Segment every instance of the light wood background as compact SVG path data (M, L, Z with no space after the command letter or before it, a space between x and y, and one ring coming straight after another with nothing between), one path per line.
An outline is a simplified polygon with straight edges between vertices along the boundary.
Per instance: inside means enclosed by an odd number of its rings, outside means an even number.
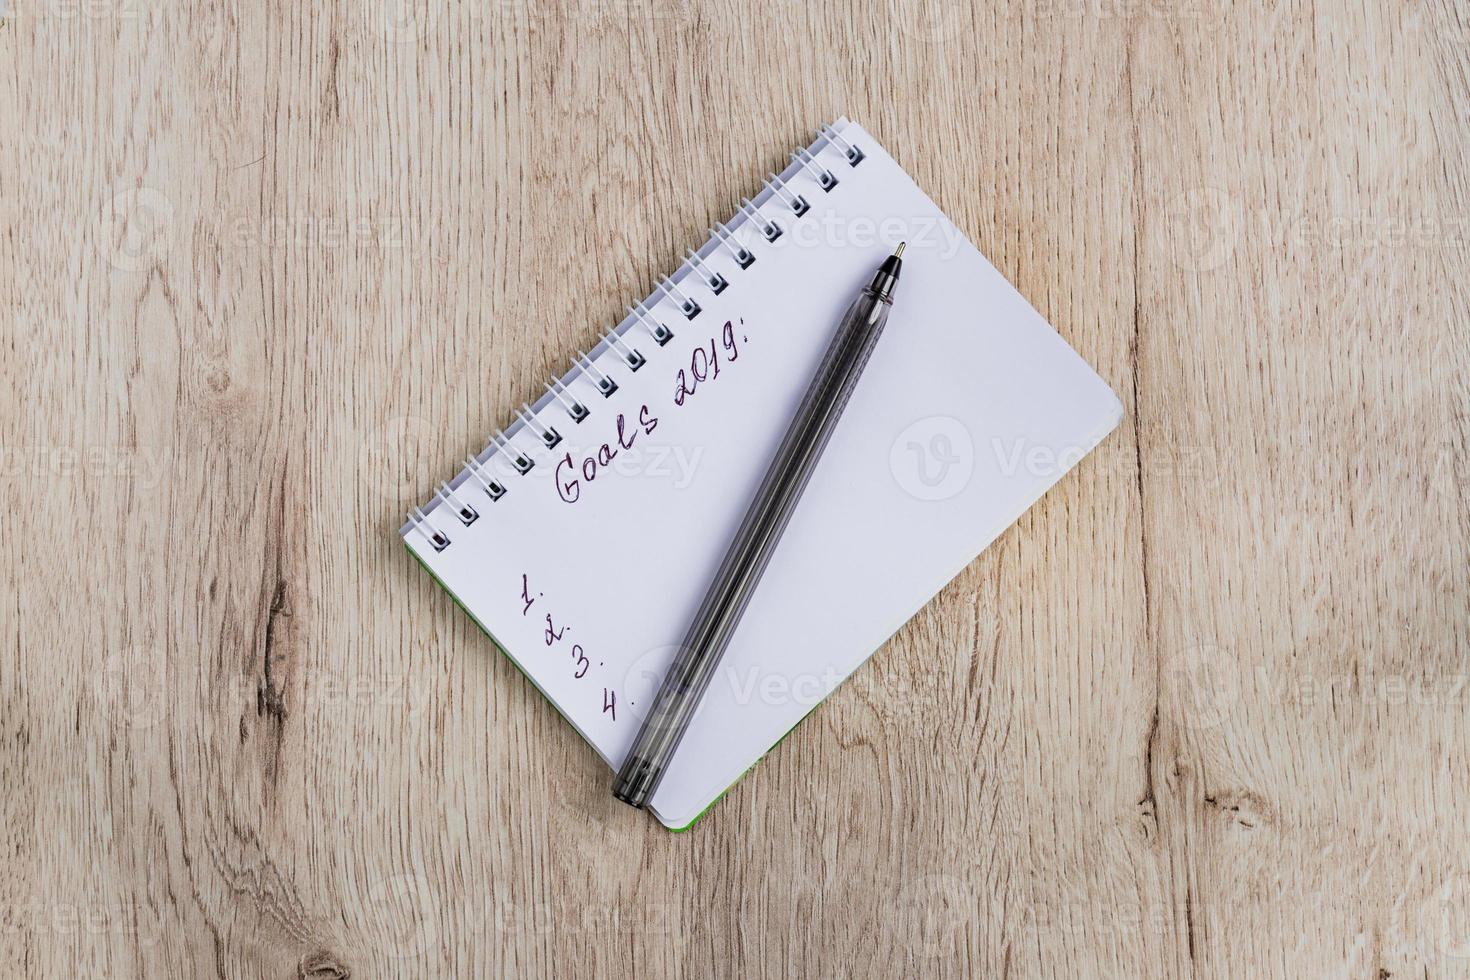
M1464 479L1470 469L1470 8L1450 0L1294 4L1281 0L1036 0L1007 7L912 0L606 0L320 4L227 0L9 0L0 39L2 534L0 553L0 973L21 976L1253 976L1438 977L1470 974L1470 513ZM401 515L664 272L819 124L845 113L863 122L1121 395L1129 414L1118 432L952 584L688 835L674 835L611 800L602 764L406 555L394 531Z

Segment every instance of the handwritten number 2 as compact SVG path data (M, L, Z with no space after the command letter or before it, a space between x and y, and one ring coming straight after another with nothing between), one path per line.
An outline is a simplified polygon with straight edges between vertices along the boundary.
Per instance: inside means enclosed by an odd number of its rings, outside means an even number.
M574 679L580 680L590 672L591 662L581 644L573 643L571 647L572 658L575 665ZM545 645L549 647L561 641L570 627L565 625L558 629L555 624L552 614L548 612L544 615L545 625L543 636ZM534 599L530 594L527 575L523 574L522 579L521 599L523 603L522 616L528 613L537 598L541 598L544 593L538 593ZM611 713L616 722L615 693L604 688L604 700L603 713Z

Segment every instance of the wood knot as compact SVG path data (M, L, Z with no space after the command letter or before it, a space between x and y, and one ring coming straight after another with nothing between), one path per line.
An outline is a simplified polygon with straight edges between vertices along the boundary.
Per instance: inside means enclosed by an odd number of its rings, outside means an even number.
M1155 804L1152 798L1146 798L1137 804L1136 811L1145 841L1151 843L1158 837L1158 821Z
M351 975L350 969L327 951L318 951L303 956L298 965L298 972L300 980L347 980Z
M1224 815L1232 825L1237 825L1246 829L1253 829L1271 821L1272 813L1269 803L1259 794L1249 790L1241 789L1208 794L1203 798L1206 805Z
M207 387L216 395L221 395L228 391L232 382L229 372L223 368L216 366L205 369L204 380Z
M286 722L287 716L284 694L280 689L273 685L269 677L262 677L257 683L256 711L258 716L269 720L278 725L282 725Z

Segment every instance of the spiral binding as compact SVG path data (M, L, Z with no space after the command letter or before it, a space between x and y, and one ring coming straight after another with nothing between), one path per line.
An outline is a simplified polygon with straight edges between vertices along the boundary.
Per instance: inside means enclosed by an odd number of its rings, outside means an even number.
M686 253L686 262L701 278L713 294L718 295L724 291L729 285L728 281L723 275L707 266L697 253L691 250Z
M731 230L721 223L716 223L711 230L711 234L719 244L729 251L733 259L742 270L747 269L755 262L755 256Z
M812 209L809 201L792 182L802 175L830 194L841 181L822 158L825 150L835 150L849 167L859 166L867 155L830 124L819 129L816 142L791 154L793 163L783 175L769 174L755 199L744 198L729 225L717 223L710 230L711 239L699 249L688 251L672 276L661 277L649 299L629 307L629 317L606 334L591 355L579 350L571 373L544 384L547 393L533 405L522 403L516 410L517 426L495 432L482 453L466 458L460 475L453 481L441 483L426 506L412 508L402 532L417 531L437 553L451 546L450 518L467 528L481 517L466 489L478 488L492 504L504 498L512 489L488 471L492 457L507 459L516 474L525 475L535 467L535 459L512 439L521 432L531 433L541 449L551 451L562 442L561 432L542 418L546 410L559 408L575 426L589 418L593 410L576 396L568 383L581 375L590 381L605 399L618 392L618 381L599 366L596 357L610 353L631 373L648 363L627 334L641 327L660 349L675 336L659 310L666 302L691 322L704 311L695 287L717 297L732 285L730 279L709 263L710 257L723 250L741 271L750 268L758 258L741 234L748 228L768 244L778 241L788 228L778 217L784 213L786 222L799 221Z
M771 189L773 196L778 198L789 206L797 218L803 217L811 207L804 197L791 191L776 174L769 174L764 184Z
M512 464L517 471L522 475L528 474L534 466L534 460L519 449L501 429L490 438L491 445L500 451Z
M601 371L586 353L579 350L576 365L585 371L594 381L599 391L605 398L609 397L618 390L618 385L610 376Z
M658 287L667 295L676 301L681 311L687 319L692 320L703 310L700 304L681 290L681 289L666 276L660 280Z
M822 166L809 151L803 149L796 151L793 155L794 160L817 181L822 190L829 193L838 186L838 179L830 170Z
M468 526L478 519L479 515L477 511L458 497L448 482L442 482L435 495L451 506L456 514L464 525Z
M656 343L661 347L667 344L674 336L673 332L663 323L652 318L641 303L634 306L629 307L630 314L636 323L642 324L649 332Z
M503 484L490 477L486 476L479 462L471 455L465 461L467 471L472 475L492 501L498 501L507 491Z
M524 403L516 410L517 416L527 428L539 436L545 448L549 450L554 448L561 442L561 436L555 428L543 424L535 416L529 405Z
M590 410L584 405L573 397L562 381L558 379L543 385L567 412L572 421L579 424L590 415Z

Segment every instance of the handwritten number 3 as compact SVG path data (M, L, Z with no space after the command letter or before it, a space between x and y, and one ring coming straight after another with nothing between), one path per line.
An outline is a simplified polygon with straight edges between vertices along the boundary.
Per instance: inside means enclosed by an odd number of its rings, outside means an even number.
M571 650L574 659L580 668L576 674L574 675L576 679L581 679L587 672L590 667L590 661L585 655L582 647L578 644L574 644Z

